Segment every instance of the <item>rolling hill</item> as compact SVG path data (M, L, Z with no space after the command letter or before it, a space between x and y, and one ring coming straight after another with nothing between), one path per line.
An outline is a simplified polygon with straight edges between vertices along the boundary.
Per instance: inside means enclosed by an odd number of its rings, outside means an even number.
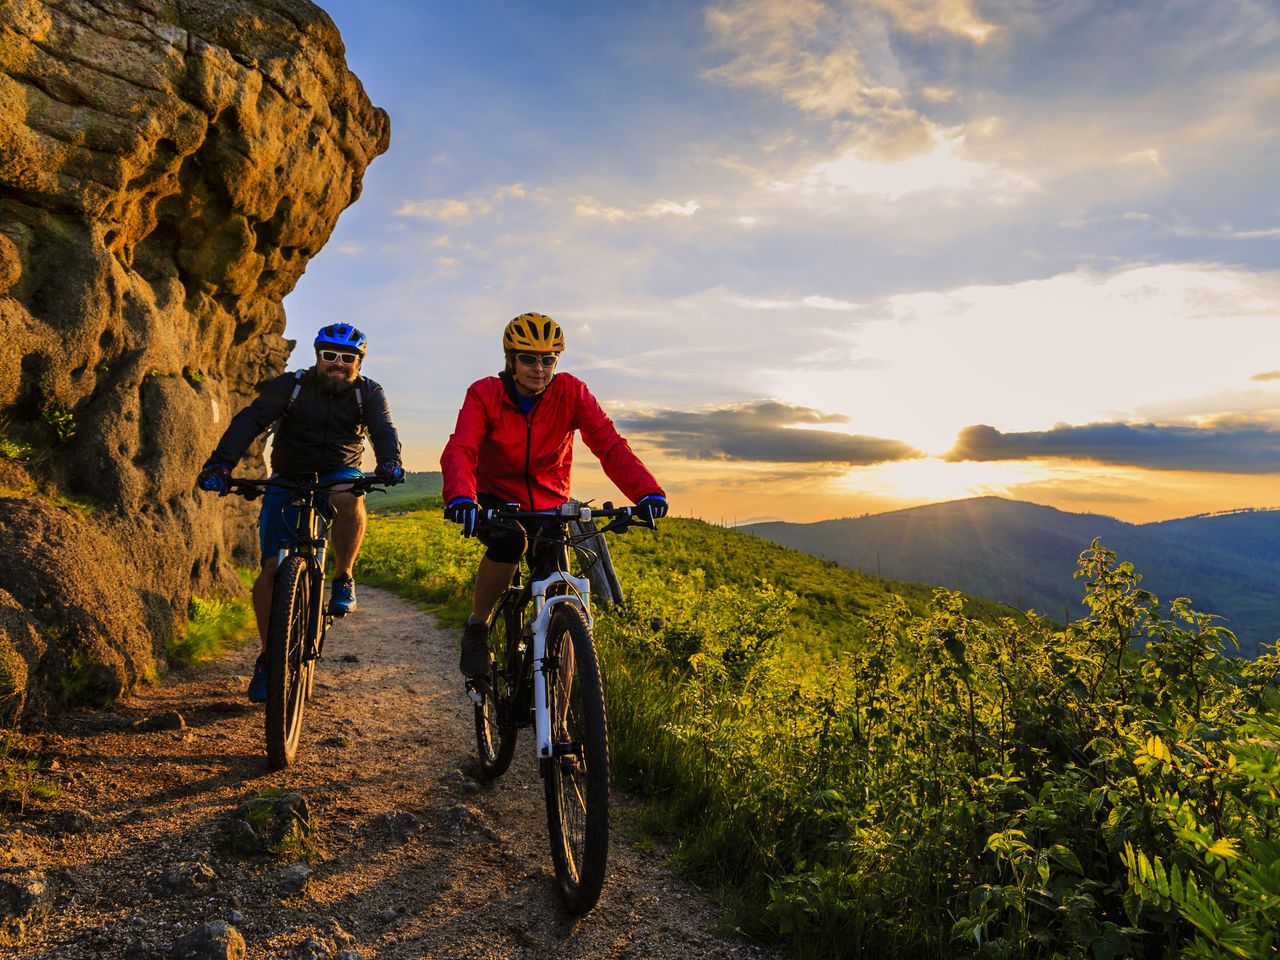
M368 508L375 512L400 511L419 508L426 499L440 496L442 489L442 474L438 472L411 471L406 473L404 483L390 489L371 494L368 499Z
M1082 615L1082 586L1071 579L1078 556L1096 538L1144 574L1143 584L1165 602L1177 596L1190 596L1196 609L1221 615L1238 635L1243 653L1252 654L1259 644L1274 643L1280 631L1280 511L1246 511L1135 525L1097 514L1074 514L1039 505L992 496L929 505L876 515L803 524L776 522L747 525L742 530L860 571L889 578L933 583L1006 602L1021 609L1034 609L1050 617L1072 619Z

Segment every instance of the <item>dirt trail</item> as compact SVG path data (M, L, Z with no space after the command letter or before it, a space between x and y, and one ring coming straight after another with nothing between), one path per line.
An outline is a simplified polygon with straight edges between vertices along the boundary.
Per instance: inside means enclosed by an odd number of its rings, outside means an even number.
M178 937L206 921L227 920L245 937L249 957L331 956L320 939L365 958L772 957L776 954L717 931L718 907L665 866L657 853L639 849L628 840L626 799L615 793L609 876L598 907L575 921L560 908L550 864L541 785L526 737L511 771L492 786L474 780L472 713L456 672L456 642L429 617L384 591L361 587L359 613L335 625L308 709L298 764L275 774L265 770L260 711L242 697L252 656L248 649L192 670L178 672L107 713L77 712L53 739L66 787L56 806L88 813L90 829L58 837L10 832L10 858L37 860L57 881L58 899L50 918L12 956L27 958L165 957ZM309 803L321 853L305 893L285 893L281 881L288 863L263 857L235 858L222 853L216 839L231 811L256 793L273 788L297 789ZM162 881L166 872L180 864L202 864L216 875L211 888L181 892ZM183 714L188 729L138 733L131 722L173 709Z

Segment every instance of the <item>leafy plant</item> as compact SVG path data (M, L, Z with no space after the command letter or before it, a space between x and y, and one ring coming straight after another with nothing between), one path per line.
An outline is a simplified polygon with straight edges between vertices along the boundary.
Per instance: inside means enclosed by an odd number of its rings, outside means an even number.
M229 646L237 645L248 636L254 625L252 609L246 601L238 599L207 599L193 596L188 603L188 618L184 630L169 642L167 653L169 661L176 665L183 665L210 659Z
M0 420L0 457L18 462L28 462L36 458L37 450L34 445L13 435L10 430L10 423L8 419Z
M76 432L76 426L74 412L60 408L50 407L41 412L41 419L53 429L58 443L64 443L73 438Z
M0 730L0 823L4 822L6 815L21 814L31 800L55 800L61 791L57 784L42 777L38 754L26 747L20 735L12 731Z

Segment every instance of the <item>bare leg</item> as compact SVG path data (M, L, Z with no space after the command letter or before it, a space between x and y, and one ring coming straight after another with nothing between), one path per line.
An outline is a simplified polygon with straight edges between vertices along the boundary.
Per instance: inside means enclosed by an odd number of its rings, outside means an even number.
M266 640L269 624L274 578L279 560L273 555L264 560L261 568L252 588L252 602L260 637L260 652L266 652Z
M335 564L335 577L339 579L350 577L366 530L367 515L364 497L354 495L346 491L335 491L330 494L330 501L335 511L331 534L331 539Z
M498 599L510 584L518 564L506 564L495 562L486 556L481 559L478 569L473 597L473 620L487 622Z

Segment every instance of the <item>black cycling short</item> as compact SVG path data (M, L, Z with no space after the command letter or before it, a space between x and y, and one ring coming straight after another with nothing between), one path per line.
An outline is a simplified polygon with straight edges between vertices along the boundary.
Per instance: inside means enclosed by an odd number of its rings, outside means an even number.
M532 544L534 564L546 544L537 537L554 537L558 531L559 523L543 521L511 521L494 524L481 519L477 527L476 536L486 547L485 556L493 562L505 564L517 564ZM482 510L499 509L511 506L502 497L481 493L476 496Z

